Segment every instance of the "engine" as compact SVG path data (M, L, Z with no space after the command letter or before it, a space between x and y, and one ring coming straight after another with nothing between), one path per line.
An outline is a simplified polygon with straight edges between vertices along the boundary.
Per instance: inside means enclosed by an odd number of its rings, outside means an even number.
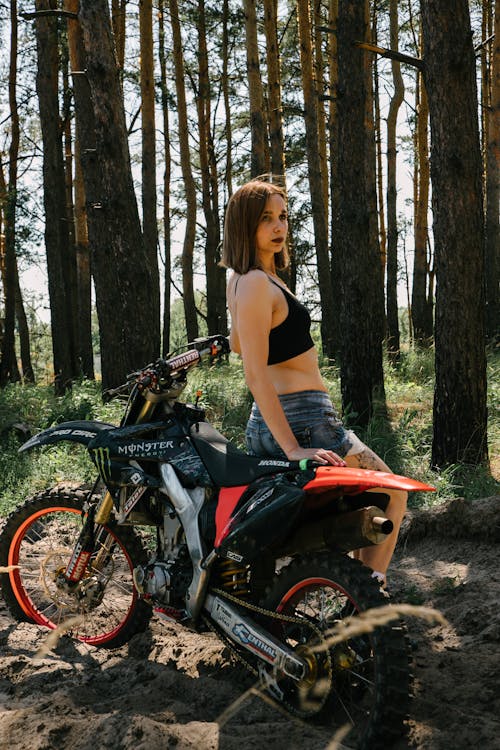
M193 576L192 564L186 546L182 545L176 558L168 561L154 560L146 565L135 568L134 573L134 582L137 589L143 596L162 605L177 606L183 606L185 594Z

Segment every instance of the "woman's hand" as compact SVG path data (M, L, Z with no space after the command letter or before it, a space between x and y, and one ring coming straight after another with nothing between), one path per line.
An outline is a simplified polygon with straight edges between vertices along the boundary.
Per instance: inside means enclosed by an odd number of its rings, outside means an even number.
M317 449L313 448L303 448L299 446L287 452L287 458L291 461L299 461L303 459L311 459L325 465L329 464L335 466L347 466L346 462L333 451L321 448Z

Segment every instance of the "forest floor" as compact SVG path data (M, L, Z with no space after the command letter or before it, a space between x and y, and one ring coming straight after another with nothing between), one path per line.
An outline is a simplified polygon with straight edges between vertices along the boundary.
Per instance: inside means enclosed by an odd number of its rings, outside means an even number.
M325 750L334 746L327 731L293 720L245 690L253 683L229 658L226 649L211 635L199 635L155 619L146 633L135 636L127 646L115 651L98 650L63 637L53 651L41 658L33 658L48 634L36 626L13 622L0 599L0 747L18 750L93 750L131 748L135 750L188 750L260 750L271 746L275 750ZM449 624L433 625L416 618L408 621L413 658L414 684L408 738L400 741L395 749L462 750L481 745L486 750L500 750L500 496L467 503L456 499L436 509L412 512L406 520L389 578L394 600L429 605L441 611Z

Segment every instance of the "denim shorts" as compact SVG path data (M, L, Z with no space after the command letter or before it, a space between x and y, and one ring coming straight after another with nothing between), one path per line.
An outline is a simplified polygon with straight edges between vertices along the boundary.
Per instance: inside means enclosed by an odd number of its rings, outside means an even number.
M365 446L353 431L345 429L326 392L314 390L309 390L278 396L291 428L300 446L304 448L322 448L332 450L342 458L349 454L361 453ZM265 423L257 406L254 401L246 430L246 440L247 450L251 455L261 456L286 457Z

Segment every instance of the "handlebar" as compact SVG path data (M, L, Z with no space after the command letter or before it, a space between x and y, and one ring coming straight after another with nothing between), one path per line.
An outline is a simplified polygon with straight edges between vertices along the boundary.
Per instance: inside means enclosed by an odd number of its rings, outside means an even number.
M131 374L128 378L133 378L141 390L159 383L163 384L171 380L175 380L177 376L182 374L205 358L214 359L230 352L229 339L221 334L199 338L188 344L191 348L168 359L159 359L154 363L147 366L140 372Z

